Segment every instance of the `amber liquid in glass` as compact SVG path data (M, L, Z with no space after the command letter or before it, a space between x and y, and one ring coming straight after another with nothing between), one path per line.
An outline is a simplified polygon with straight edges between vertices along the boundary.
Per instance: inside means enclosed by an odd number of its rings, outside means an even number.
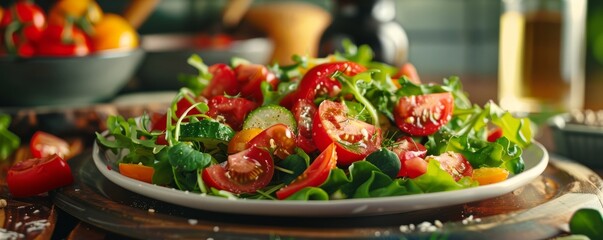
M563 74L563 60L562 15L558 12L541 11L530 13L506 12L501 17L501 25L499 81L499 97L501 106L506 109L518 112L558 111L567 109L570 96L570 74Z

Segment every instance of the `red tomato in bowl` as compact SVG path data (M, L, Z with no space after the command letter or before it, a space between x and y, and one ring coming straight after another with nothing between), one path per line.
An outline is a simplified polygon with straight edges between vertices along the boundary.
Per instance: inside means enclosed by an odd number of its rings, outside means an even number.
M365 67L354 62L345 61L343 62L335 62L320 64L310 69L302 78L296 91L284 97L279 104L289 109L300 99L305 99L313 102L317 96L326 95L332 97L336 95L341 91L342 85L338 80L332 77L333 74L337 72L342 72L344 75L353 76L361 72L366 71Z
M237 194L242 193L252 193L268 185L271 180L274 173L274 164L269 152L260 148L253 147L235 154L229 155L227 161L220 165L213 165L202 170L202 180L209 186L217 189L224 190Z
M55 154L39 158L33 158L19 162L11 167L8 172L6 179L10 193L15 197L28 197L43 193L53 189L71 184L73 182L73 178L70 167L62 158Z
M240 90L241 96L245 98L253 101L260 104L263 102L263 95L261 91L261 82L267 82L273 88L271 89L276 89L279 81L275 74L269 71L267 67L263 65L257 64L241 64L235 67L236 78L237 82L241 86Z
M424 145L416 142L409 136L398 139L390 149L397 155L401 163L401 167L397 177L409 177L413 178L421 175L426 172L427 163L423 160L426 156L427 151ZM418 160L413 158L419 158L420 162L415 162Z
M212 75L212 78L208 86L202 91L202 95L207 98L210 98L214 96L223 95L228 94L226 95L234 96L239 93L239 88L234 70L227 65L219 63L221 64L215 64L209 67L208 70Z
M43 36L38 45L38 55L45 56L60 56L64 57L71 56L82 56L90 53L90 44L89 39L84 32L71 25L48 25L45 29L42 35Z
M401 97L394 109L394 118L397 125L402 131L414 136L425 136L430 135L438 131L443 125L447 124L451 117L454 107L452 94L448 92L443 93L438 93L421 95L417 95Z
M363 159L371 153L379 149L382 139L381 134L381 130L370 124L347 116L347 109L344 104L326 100L319 105L318 110L314 117L312 129L313 133L313 139L318 149L324 151L331 143L335 143L337 148L338 164L344 166Z
M323 184L327 179L330 173L331 169L335 168L337 164L338 156L336 152L336 148L335 144L330 144L310 165L298 178L288 185L278 190L276 193L277 198L283 200L300 190L306 187L317 187Z

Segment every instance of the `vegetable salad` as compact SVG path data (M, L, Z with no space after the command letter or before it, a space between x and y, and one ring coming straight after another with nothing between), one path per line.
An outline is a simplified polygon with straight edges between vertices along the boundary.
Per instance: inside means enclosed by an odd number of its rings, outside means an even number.
M373 61L371 48L365 46L355 46L347 41L345 50L324 58L293 57L295 63L287 66L255 64L235 57L230 63L221 63L208 66L195 54L187 62L199 71L198 75L180 77L187 85L179 91L166 112L145 114L135 120L111 115L107 120L107 134L97 133L98 144L122 154L118 168L122 175L150 183L182 190L232 198L288 200L325 200L395 196L462 189L499 182L523 171L522 149L531 144L532 136L529 120L515 117L492 102L479 106L471 103L462 89L461 81L456 77L447 78L440 84L422 83L414 67L409 63L400 68Z

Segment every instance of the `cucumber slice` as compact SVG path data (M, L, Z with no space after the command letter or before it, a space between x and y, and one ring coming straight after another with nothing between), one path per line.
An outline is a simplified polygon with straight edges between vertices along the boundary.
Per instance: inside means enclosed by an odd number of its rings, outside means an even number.
M255 128L266 129L271 126L275 124L282 123L288 126L293 132L297 132L297 124L295 119L293 115L289 110L284 107L277 105L266 105L258 108L249 113L243 124L243 129Z
M204 119L198 122L193 122L180 125L180 135L179 140L182 141L198 142L202 144L206 150L218 148L220 144L227 145L230 140L231 140L235 133L233 129L227 125L218 122L213 120Z

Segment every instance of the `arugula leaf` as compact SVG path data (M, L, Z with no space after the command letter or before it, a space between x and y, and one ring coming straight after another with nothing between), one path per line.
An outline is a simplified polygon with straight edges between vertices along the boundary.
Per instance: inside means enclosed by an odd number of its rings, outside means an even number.
M0 160L5 160L19 147L20 143L20 138L9 130L11 119L10 115L4 114L0 114Z
M373 86L372 81L371 72L366 72L360 73L350 77L337 72L335 77L342 83L342 88L341 95L349 94L353 95L355 99L365 107L366 111L370 116L371 122L374 126L380 127L378 113L374 106L372 104L365 96L367 89L369 89Z
M204 153L198 151L192 148L191 145L181 142L180 142L175 145L168 148L168 153L169 157L169 161L173 168L177 170L186 171L193 171L207 167L211 162L211 155Z

